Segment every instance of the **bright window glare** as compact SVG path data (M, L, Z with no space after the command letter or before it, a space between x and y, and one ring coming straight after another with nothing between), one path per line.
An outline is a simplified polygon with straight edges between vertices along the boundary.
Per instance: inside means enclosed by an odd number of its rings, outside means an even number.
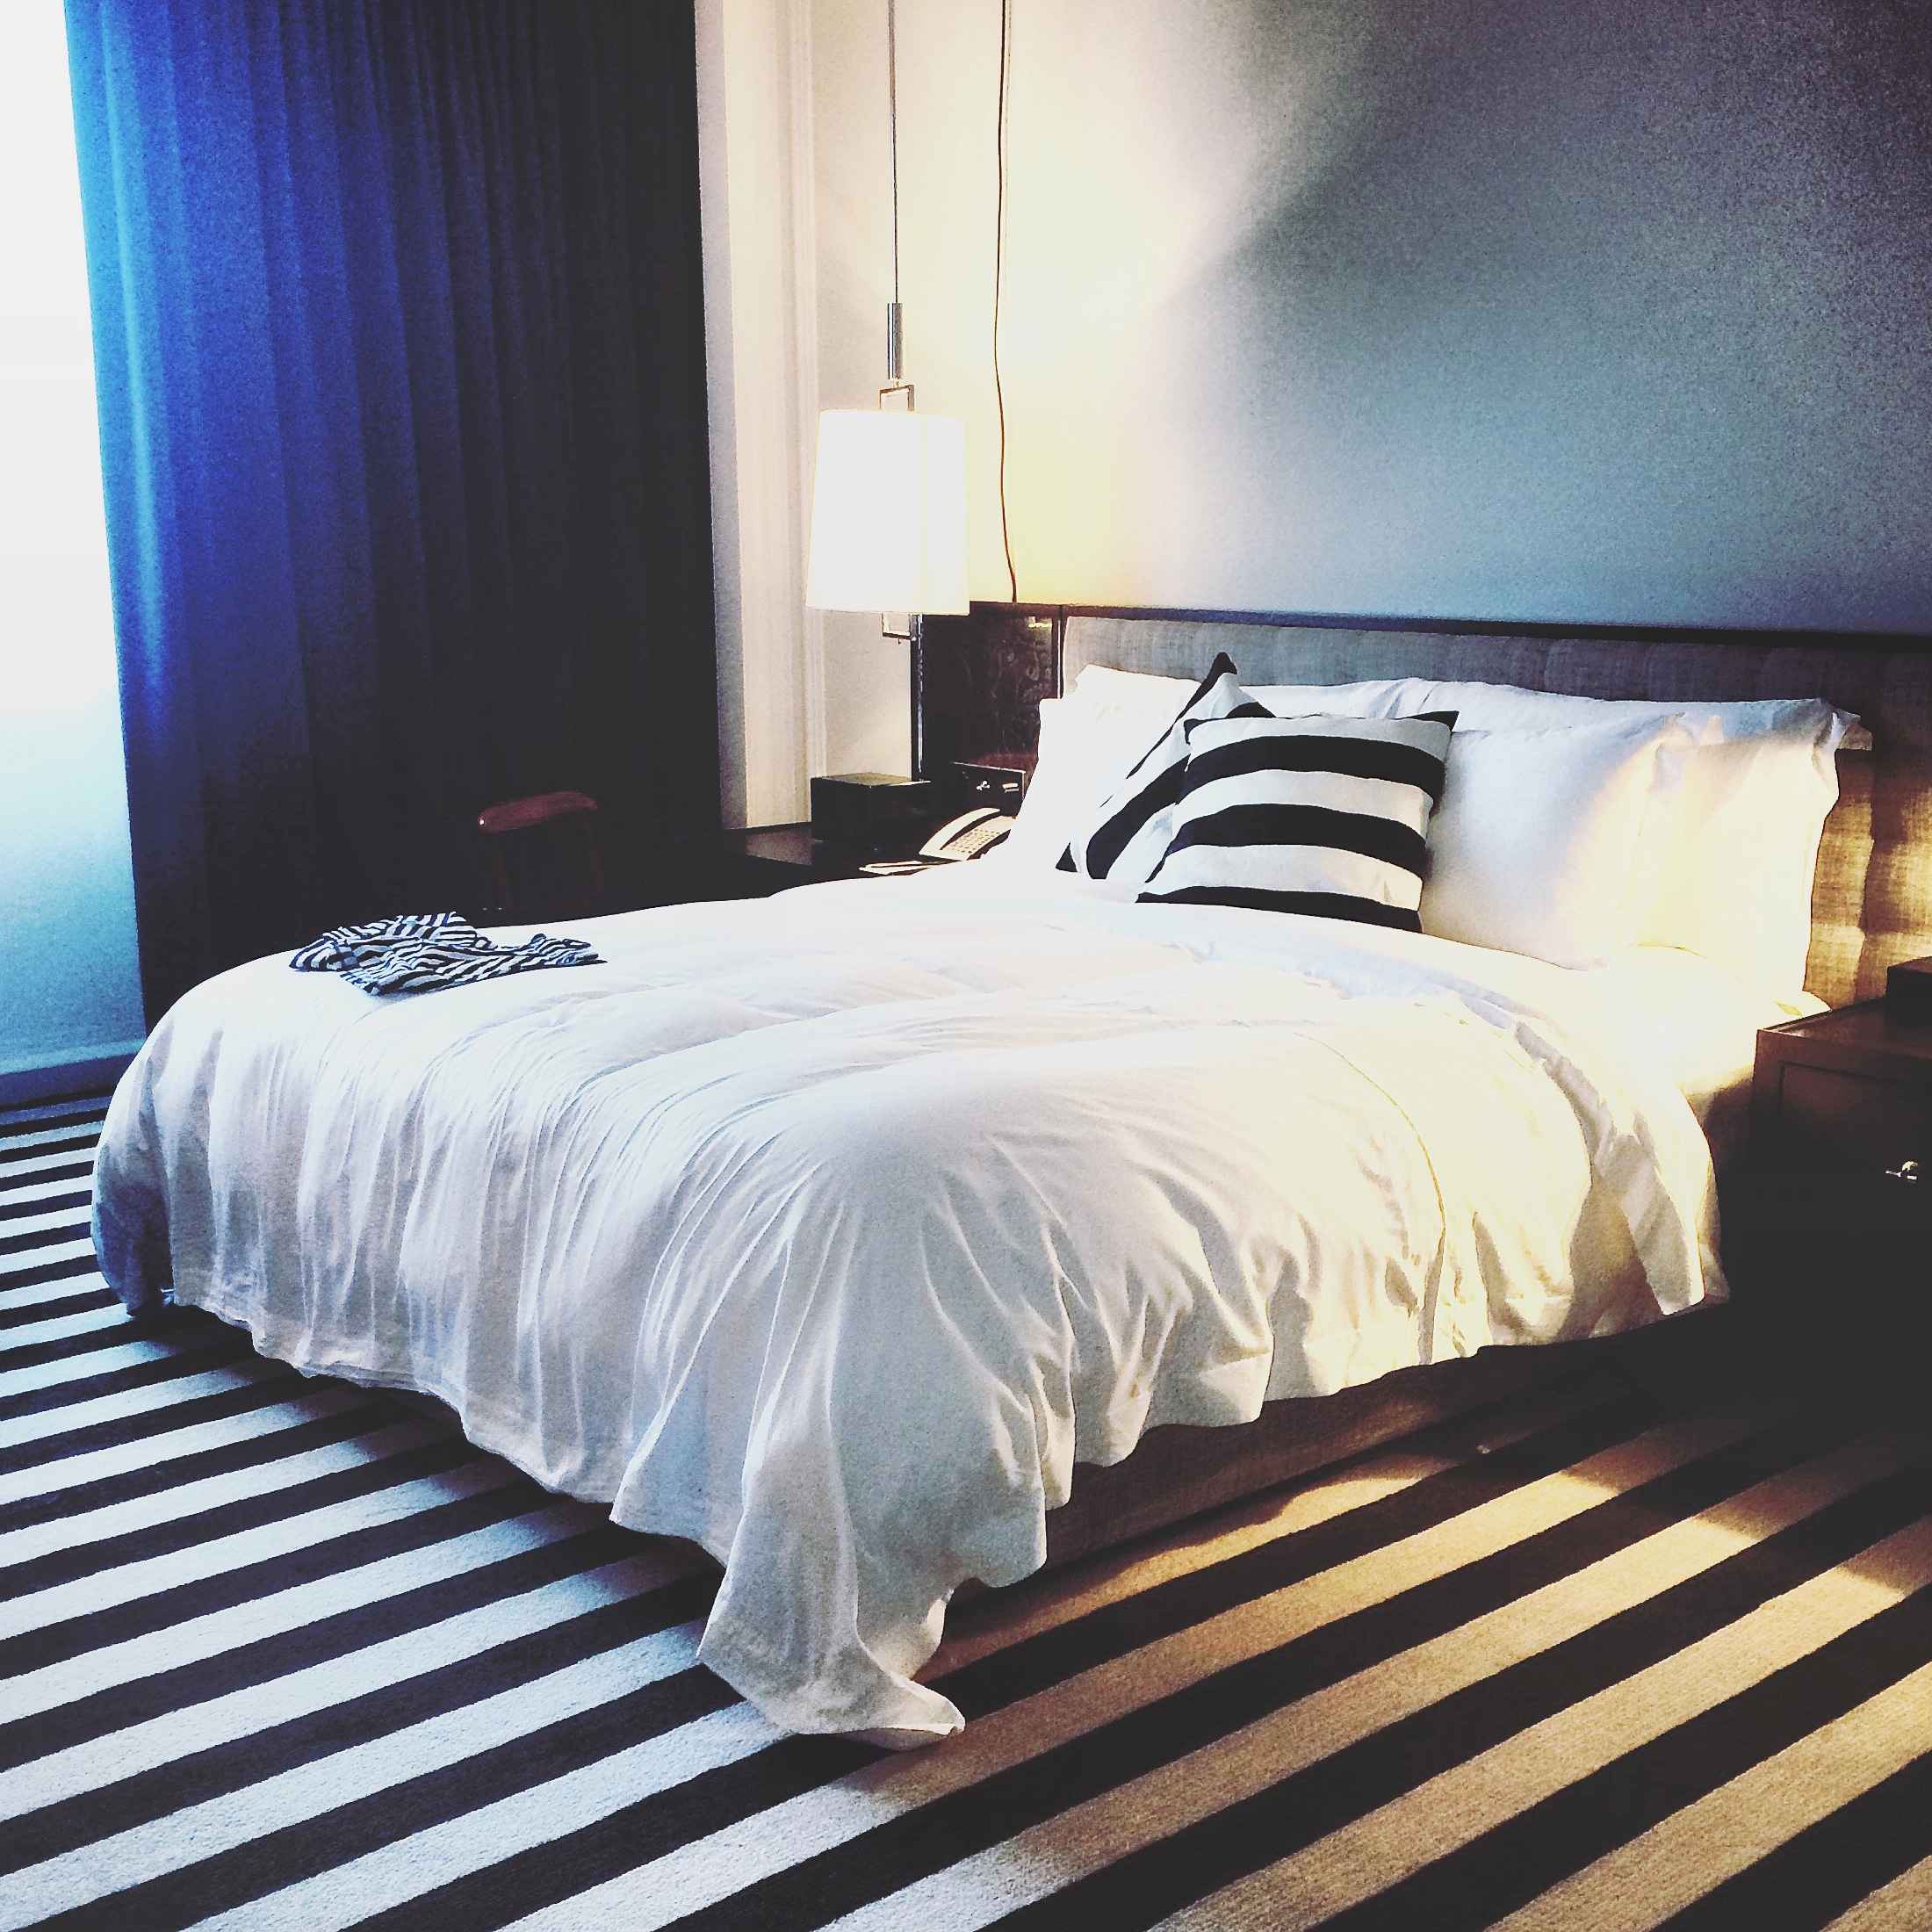
M82 220L61 0L6 0L6 56L0 60L0 710L11 717L86 709L114 687L114 664Z
M0 1097L31 1097L43 1070L73 1085L70 1072L133 1050L142 1033L128 825L102 501L83 232L61 0L0 0L6 39L0 60Z

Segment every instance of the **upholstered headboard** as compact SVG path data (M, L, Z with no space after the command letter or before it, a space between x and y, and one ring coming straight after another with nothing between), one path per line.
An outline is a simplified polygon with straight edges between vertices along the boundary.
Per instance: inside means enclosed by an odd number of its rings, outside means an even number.
M1249 683L1329 683L1406 676L1480 681L1597 697L1683 701L1817 696L1858 716L1872 732L1872 750L1839 754L1840 798L1826 825L1816 876L1806 986L1833 1006L1879 994L1892 962L1932 953L1932 653L1922 647L1711 640L1610 641L1519 634L1418 631L1140 616L1071 616L1066 621L1062 666L1065 686L1089 663L1178 676L1201 675L1216 650L1226 650Z

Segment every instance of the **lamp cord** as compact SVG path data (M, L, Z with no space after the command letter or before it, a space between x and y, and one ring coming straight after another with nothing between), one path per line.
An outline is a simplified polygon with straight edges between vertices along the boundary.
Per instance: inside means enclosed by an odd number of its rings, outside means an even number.
M1003 544L1012 602L1018 603L1017 579L1013 559L1006 495L1007 436L1000 363L1000 341L1006 180L1007 97L1010 69L1012 0L1001 0L1000 35L996 140L996 225L992 324L992 367L998 427L998 498Z
M898 177L897 139L896 15L896 0L887 0L889 106L889 135L891 202L892 300L896 307L900 300Z

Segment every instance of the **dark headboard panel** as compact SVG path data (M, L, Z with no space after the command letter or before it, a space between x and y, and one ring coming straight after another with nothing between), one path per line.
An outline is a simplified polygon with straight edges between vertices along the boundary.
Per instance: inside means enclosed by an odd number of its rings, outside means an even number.
M1693 638L1623 632L1599 637L1456 629L1416 630L1164 616L1071 614L1063 620L1063 688L1090 662L1176 676L1200 676L1217 650L1226 650L1250 683L1328 683L1401 676L1467 679L1598 697L1714 701L1816 696L1860 717L1872 732L1872 751L1840 753L1841 798L1827 824L1817 874L1807 986L1834 1006L1881 992L1886 969L1898 960L1932 954L1932 639L1727 638L1708 632Z

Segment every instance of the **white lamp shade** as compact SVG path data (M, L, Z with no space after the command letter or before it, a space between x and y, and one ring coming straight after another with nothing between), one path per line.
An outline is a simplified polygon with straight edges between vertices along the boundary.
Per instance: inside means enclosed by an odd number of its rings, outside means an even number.
M827 609L931 614L967 612L965 451L964 424L960 419L902 411L826 411L820 416L806 595L808 607Z

